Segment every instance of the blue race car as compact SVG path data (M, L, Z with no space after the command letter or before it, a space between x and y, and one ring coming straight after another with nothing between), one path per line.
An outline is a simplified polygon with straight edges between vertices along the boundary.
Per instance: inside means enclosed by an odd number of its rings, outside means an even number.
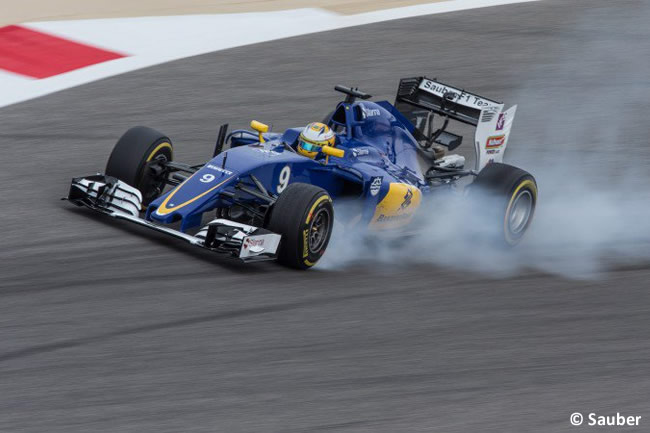
M314 266L326 250L334 225L333 201L346 200L355 204L353 215L346 215L342 227L363 227L371 231L396 229L410 224L423 199L440 190L453 190L461 178L473 178L472 187L491 192L493 208L485 210L485 218L491 218L500 242L516 245L530 225L536 205L537 187L534 177L523 170L502 163L516 108L505 110L503 104L424 77L401 79L394 105L386 101L370 102L371 96L355 88L336 86L346 97L324 121L276 133L260 122L251 121L253 131L237 130L228 134L228 124L220 127L213 158L204 164L191 165L174 162L172 141L162 133L143 126L132 127L118 140L108 160L105 173L73 179L67 199L113 217L130 221L179 238L197 246L238 258L246 262L275 259L290 267L305 269ZM450 153L462 143L462 137L447 130L450 120L475 126L476 167L468 169L462 156ZM439 127L434 128L434 116L439 117Z

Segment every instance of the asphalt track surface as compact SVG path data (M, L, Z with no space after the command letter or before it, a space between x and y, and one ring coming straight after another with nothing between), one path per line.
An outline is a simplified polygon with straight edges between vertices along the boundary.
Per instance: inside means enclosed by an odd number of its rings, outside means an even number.
M289 271L272 264L239 266L145 230L103 219L60 201L72 176L101 171L114 141L129 125L144 124L163 130L175 140L178 159L199 163L209 154L219 121L271 120L277 129L319 119L339 98L330 90L334 83L363 84L364 89L391 98L398 78L424 72L521 105L522 91L545 107L559 97L563 104L579 103L584 97L604 108L625 90L611 82L614 73L620 86L632 85L630 63L646 61L650 50L647 3L627 0L532 3L416 18L288 39L201 56L130 73L0 110L2 225L0 256L0 431L167 432L297 432L320 431L363 432L543 432L588 431L568 424L571 411L644 415L636 431L646 431L650 418L649 265L625 266L588 280L567 279L538 272L522 272L504 279L428 265L409 265L380 270L367 263L338 270ZM522 110L514 139L522 143L512 157L536 152L523 139L548 128L543 119L527 117ZM626 139L638 158L648 158L646 121L630 121ZM573 118L554 127L569 128ZM594 45L604 50L589 57ZM590 151L576 142L577 152ZM647 102L635 112L648 112ZM570 73L557 72L568 64Z

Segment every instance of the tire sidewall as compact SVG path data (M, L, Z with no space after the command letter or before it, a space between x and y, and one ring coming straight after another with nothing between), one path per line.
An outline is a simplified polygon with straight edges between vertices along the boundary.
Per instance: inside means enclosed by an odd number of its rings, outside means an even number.
M290 184L280 195L271 209L268 221L265 225L267 229L282 236L277 255L278 261L283 265L297 269L306 269L315 265L325 252L330 240L334 225L334 211L331 197L325 190L315 185L300 182ZM320 211L326 211L329 215L328 231L322 242L322 247L317 251L311 251L309 247L309 237L312 224Z

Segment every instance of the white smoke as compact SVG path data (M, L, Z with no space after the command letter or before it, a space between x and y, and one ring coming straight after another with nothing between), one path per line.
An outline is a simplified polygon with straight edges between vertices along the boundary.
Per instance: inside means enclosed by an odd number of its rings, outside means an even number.
M461 199L447 198L424 204L419 213L427 216L418 234L401 243L364 240L366 235L346 233L344 239L334 239L323 259L322 267L336 267L361 261L396 266L417 263L425 263L490 274L509 275L532 269L577 278L592 277L615 266L643 263L650 261L650 83L646 75L650 68L650 52L625 44L630 41L614 37L604 40L599 37L566 47L561 39L556 41L557 46L545 46L546 53L564 53L559 57L549 54L550 67L521 73L527 79L509 99L520 104L505 162L525 169L536 177L539 188L538 204L533 223L521 244L511 249L503 249L491 243L478 241L481 230L488 229L476 208ZM598 11L588 12L576 23L575 34L592 34L599 26L607 26L606 17ZM479 209L483 200L492 200L485 197L477 199Z
M633 182L627 180L606 185L579 180L575 182L562 182L559 177L538 176L540 187L539 200L533 223L523 241L514 248L505 247L493 239L494 227L500 222L487 220L479 210L489 206L494 198L486 195L467 198L461 195L438 197L424 203L419 210L419 217L412 232L402 233L373 235L361 230L337 230L320 266L327 268L338 268L366 262L391 267L423 263L500 276L511 275L527 270L535 270L577 278L588 278L617 265L650 260L650 195L648 191L649 179L638 178Z

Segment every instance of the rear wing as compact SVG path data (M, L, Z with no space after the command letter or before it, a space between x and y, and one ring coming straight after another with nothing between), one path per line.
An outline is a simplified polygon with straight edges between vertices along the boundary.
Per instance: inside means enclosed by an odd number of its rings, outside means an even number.
M503 112L504 104L425 77L401 78L394 106L402 114L410 121L415 129L414 135L416 139L421 140L428 138L432 131L425 132L432 113L476 127L475 137L476 163L476 169L480 170L490 162L502 162L508 138L516 110L516 105Z

